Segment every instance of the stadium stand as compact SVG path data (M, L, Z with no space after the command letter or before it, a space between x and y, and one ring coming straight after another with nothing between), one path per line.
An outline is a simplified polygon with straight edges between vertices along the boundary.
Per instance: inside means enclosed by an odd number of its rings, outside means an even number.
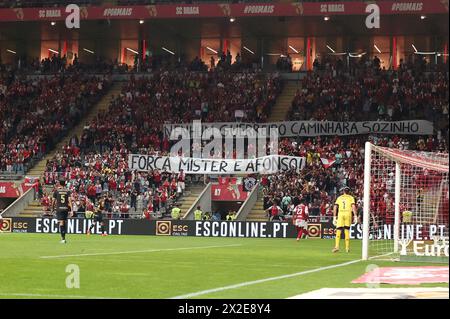
M75 124L85 115L91 105L96 102L106 89L109 83L107 79L78 74L73 74L69 76L55 75L49 77L29 79L16 78L14 81L0 80L0 120L2 124L0 131L0 171L5 171L9 173L24 174L32 164L50 149L54 147L56 142Z
M110 217L129 216L130 211L137 216L149 211L160 217L183 195L177 185L180 177L176 174L156 172L135 174L127 169L127 154L137 152L166 154L171 144L163 135L161 124L166 122L189 122L197 118L206 122L225 121L264 122L270 120L282 120L279 114L287 114L286 120L387 120L426 119L434 122L438 135L425 137L373 136L368 137L375 145L432 151L448 151L448 80L446 74L438 70L430 71L426 65L402 61L399 70L395 72L380 69L376 59L347 68L338 61L315 61L315 69L304 77L298 85L288 82L285 90L277 73L265 74L249 69L236 72L230 68L219 68L206 72L198 72L196 68L159 69L149 77L136 78L132 75L119 96L112 100L107 110L100 111L90 122L86 123L79 137L72 138L46 163L43 185L51 185L62 176L69 181L80 210L91 202L95 203L101 198L105 198ZM362 196L362 150L366 136L352 137L285 138L279 142L279 154L307 157L306 169L300 174L291 172L261 177L260 202L248 216L248 220L267 220L265 211L274 200L280 203L287 216L291 215L293 197L307 197L313 215L328 215L339 188L350 185L359 201ZM2 143L2 170L10 172L25 171L20 162L44 154L67 129L64 120L55 124L50 117L60 104L56 103L41 116L49 123L41 134L31 136L24 134L21 141L11 138L8 145ZM41 89L51 83L68 84L67 95L60 93L62 100L71 96L70 88L84 80L77 75L76 65L66 69L68 80L61 76L29 82L16 80L9 84L3 79L3 101L14 101L15 105L26 104L39 115L39 106L46 97L56 102L58 94ZM73 101L75 123L86 111L86 107L98 99L108 81L93 77L82 88L78 101ZM3 129L3 135L13 136L32 126L15 125L15 132ZM58 57L47 61L48 72L59 70ZM57 137L50 141L45 140L49 129L60 122L62 126L49 136ZM328 167L322 163L321 158L326 158L333 164ZM43 192L43 204L48 201L48 190ZM243 110L243 117L236 117L236 110ZM22 155L24 150L32 150L31 154ZM292 100L291 107L286 101ZM190 182L191 176L184 177Z
M266 75L253 71L233 72L218 68L207 73L184 70L161 71L153 73L151 77L136 78L132 77L123 87L121 94L113 100L107 110L101 110L84 128L79 137L74 137L47 162L43 179L43 185L53 185L61 176L70 181L69 185L74 192L74 201L89 199L94 205L101 196L107 192L111 216L115 216L113 210L118 207L125 212L123 216L135 215L140 217L145 209L154 211L155 215L161 216L160 212L168 212L168 208L177 200L182 200L182 190L177 187L179 181L185 178L176 174L156 172L136 174L127 169L127 157L129 152L145 152L166 154L169 149L170 142L162 134L162 123L167 122L190 121L194 119L201 119L207 121L231 121L240 120L261 122L266 120L272 106L282 88L282 83L277 74ZM50 191L46 189L43 193L46 202ZM241 111L236 119L236 111ZM188 176L188 182L199 182L191 180ZM79 205L81 210L86 205Z
M319 68L319 61L316 61L316 70L305 77L301 82L300 88L295 95L288 120L361 120L381 120L394 121L412 119L423 119L434 122L437 135L412 137L398 136L328 137L285 139L279 143L279 153L296 156L305 156L307 160L306 169L299 174L288 172L262 178L263 189L260 197L263 197L264 205L253 210L249 216L250 220L266 220L268 215L264 210L268 209L274 200L280 203L292 203L282 207L287 215L291 215L293 207L291 197L307 197L313 215L331 215L331 207L340 188L349 186L358 200L362 200L363 182L364 142L368 140L377 145L393 148L440 152L448 152L448 72L425 72L427 66L421 63L402 62L398 72L381 70L376 60L363 62L350 73L343 66L339 69L340 63L334 64L328 63ZM375 211L386 216L386 201L392 204L392 199L384 198L373 205ZM320 158L324 158L333 164L327 168Z

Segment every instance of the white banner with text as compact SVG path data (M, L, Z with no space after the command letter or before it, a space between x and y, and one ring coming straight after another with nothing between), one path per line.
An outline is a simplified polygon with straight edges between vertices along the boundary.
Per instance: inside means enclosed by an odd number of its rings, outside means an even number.
M172 131L176 128L184 128L189 130L191 138L200 138L204 131L209 128L218 128L224 136L227 130L231 130L233 135L237 135L238 130L252 129L256 132L260 129L264 129L268 137L271 129L277 129L279 137L306 136L332 136L336 135L341 136L350 135L373 134L423 135L428 135L433 134L433 123L425 120L410 120L408 121L397 121L393 122L387 121L340 122L328 121L293 121L262 123L250 123L228 122L201 123L201 131L194 131L192 123L184 124L177 123L175 124L164 124L164 135L170 137Z
M252 174L256 173L263 174L271 174L282 171L294 170L299 171L303 169L306 161L304 157L272 155L250 159L211 159L183 157L174 157L137 154L130 154L128 163L130 170L144 171L159 170L173 173L177 173L182 170L187 174Z

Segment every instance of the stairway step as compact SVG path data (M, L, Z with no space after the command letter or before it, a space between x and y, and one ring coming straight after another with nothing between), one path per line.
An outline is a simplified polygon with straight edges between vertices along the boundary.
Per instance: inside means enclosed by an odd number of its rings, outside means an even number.
M197 195L201 194L201 192L205 189L203 188L199 189L193 189L189 190L191 191L191 193L195 194L199 194Z
M178 203L182 206L190 206L188 207L192 206L193 203L194 205L194 201L190 201L192 202L180 202Z
M42 209L42 207L40 206L28 206L23 209L25 210L35 210Z
M178 201L179 204L184 205L192 205L195 201L196 200L192 200L190 201Z
M197 200L198 196L189 196L181 198L181 200L185 201L189 201L189 200L193 201Z
M19 217L40 217L41 215L41 213L39 214L21 213L20 212Z

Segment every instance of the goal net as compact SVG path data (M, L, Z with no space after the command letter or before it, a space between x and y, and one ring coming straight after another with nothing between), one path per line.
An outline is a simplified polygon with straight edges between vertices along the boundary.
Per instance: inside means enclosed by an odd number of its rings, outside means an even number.
M364 192L363 227L363 259L375 258L392 260L448 262L449 191L448 176L449 164L448 153L435 153L394 149L376 146L367 141L365 149Z

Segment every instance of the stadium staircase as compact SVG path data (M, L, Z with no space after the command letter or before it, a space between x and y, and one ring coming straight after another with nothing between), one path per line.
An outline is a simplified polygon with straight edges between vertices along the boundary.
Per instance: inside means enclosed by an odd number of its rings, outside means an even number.
M109 90L101 99L80 122L77 126L76 126L56 145L55 149L50 152L40 161L27 172L26 176L42 176L45 170L47 161L53 158L56 152L61 149L64 145L68 144L71 138L75 135L80 139L85 124L95 118L100 111L108 109L111 99L121 93L122 83L114 82ZM39 201L32 201L19 215L19 217L42 217L43 209ZM51 191L51 187L44 186L44 190L48 193Z
M43 209L39 201L32 201L28 206L24 208L22 212L17 216L19 217L41 217L43 214Z
M205 184L191 184L190 186L186 186L186 188L184 194L184 195L176 202L182 206L180 206L182 217L182 219L184 219L189 210L205 188Z
M249 221L266 221L268 220L266 212L264 210L262 198L262 192L258 191L258 197L256 202L254 206L250 212L247 216L246 220Z
M270 116L269 114L268 122L272 122L285 121L287 118L293 100L299 86L299 81L287 81L284 86L283 90L272 109ZM262 197L262 193L258 191L258 197L256 202L254 206L250 212L247 216L246 221L267 221L267 215L264 210Z
M53 158L57 151L61 150L63 146L69 143L71 138L76 134L80 140L85 124L95 118L100 111L109 109L108 108L111 100L113 96L117 96L121 91L122 84L115 82L108 91L102 98L80 122L77 126L76 126L58 143L54 149L50 152L40 161L28 171L26 175L31 176L40 176L44 173L47 161Z
M271 113L268 118L268 122L272 122L285 121L287 117L297 90L299 87L299 81L287 81L285 84L283 89L280 95L277 99L275 104L272 108Z

